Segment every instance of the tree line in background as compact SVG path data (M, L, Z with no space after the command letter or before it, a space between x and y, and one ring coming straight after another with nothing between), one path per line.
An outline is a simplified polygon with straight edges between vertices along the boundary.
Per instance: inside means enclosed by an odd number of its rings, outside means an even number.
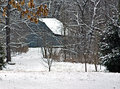
M110 38L107 34L108 29L114 30L116 31L117 29L118 35L119 33L119 26L120 14L119 16L120 8L120 0L34 0L35 3L37 3L37 5L47 4L49 10L48 15L48 17L55 18L56 18L62 22L64 27L63 32L64 41L63 42L63 46L61 49L61 54L64 59L61 61L68 62L76 62L85 63L85 70L87 73L87 63L91 63L95 65L95 69L97 72L97 65L105 64L105 66L110 65L106 63L109 63L109 60L120 60L118 55L117 58L117 59L112 57L108 60L109 56L106 60L103 58L107 58L103 56L110 55L112 55L113 51L109 52L104 49L106 51L101 50L102 42L104 42L105 37L108 37L105 39L109 39ZM113 66L116 65L116 62L118 66L116 68L120 69L120 67L118 61L114 62L112 61L111 61ZM113 47L109 49L115 50L116 48L118 52L113 52L119 54L119 47ZM50 52L51 48L44 48L45 53L47 53L46 50L49 50L50 55L51 53ZM114 39L115 37L119 37L117 39L120 37L115 35L112 40L116 40ZM113 44L106 40L105 43L109 42L109 45ZM28 3L28 5L30 5L35 6L32 4ZM110 29L110 26L112 23L113 29L112 26ZM51 58L51 56L49 55L50 56L47 58ZM50 62L48 59L48 64ZM28 18L31 16L27 16ZM107 68L111 71L110 69L112 69ZM18 16L20 15L21 16L19 13ZM26 21L27 20L23 21L26 22ZM116 32L114 33L117 34Z
M51 2L49 5L50 13L49 15L58 19L63 23L64 27L63 36L64 34L64 48L62 48L64 59L63 61L78 62L85 63L85 71L87 71L87 63L91 63L95 65L96 72L98 63L99 65L103 64L111 71L113 71L113 70L119 72L120 66L119 60L120 62L119 56L117 56L117 59L113 57L111 57L111 59L108 59L104 60L103 58L106 55L112 55L113 53L111 50L111 53L110 53L105 50L106 51L105 55L101 49L101 35L104 39L106 36L103 37L102 35L108 35L106 34L105 34L108 30L111 24L116 27L114 28L110 28L114 31L118 30L117 31L119 35L119 23L120 15L119 16L120 8L120 0L58 0L50 0ZM114 45L115 47L110 48L112 51L113 50L117 49L118 51L117 55L119 55L120 51L118 46L116 47L115 45L115 44L109 43L109 45ZM116 41L120 39L119 38L116 34L112 40ZM111 64L106 64L105 65L104 62L109 63L110 61L111 60ZM111 66L111 70L109 68L109 66ZM119 41L117 44L118 45L119 45ZM100 55L103 54L104 54L104 56ZM55 9L50 9L53 8ZM118 38L114 38L117 37L118 37ZM117 61L112 61L115 60Z

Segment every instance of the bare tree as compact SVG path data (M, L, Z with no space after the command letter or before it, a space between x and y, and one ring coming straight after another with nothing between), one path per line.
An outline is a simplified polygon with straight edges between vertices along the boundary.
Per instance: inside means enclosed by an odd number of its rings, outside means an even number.
M67 38L65 48L62 50L68 50L72 55L70 55L68 56L77 57L75 56L71 56L76 54L79 60L75 60L77 61L86 63L85 64L85 71L87 71L87 65L88 61L90 64L91 62L95 63L95 65L95 67L99 60L97 59L98 55L97 54L98 50L98 46L96 45L99 40L99 34L102 34L102 30L103 32L104 30L109 22L110 22L111 17L113 17L113 12L118 13L114 10L116 10L116 1L98 0L64 0L62 3L61 1L62 5L60 6L59 15L60 17L58 18L63 24L67 33L64 34L66 34L65 39ZM89 59L94 53L95 59ZM94 38L96 37L96 32L98 36L98 39ZM96 49L94 49L93 45L97 46L96 47ZM96 62L95 62L96 58L97 60ZM97 71L97 67L94 68L96 68ZM55 2L58 3L60 2ZM65 51L64 53L66 54ZM68 57L70 58L72 57ZM110 5L107 5L108 4Z
M32 0L28 1L30 0L24 1L26 0L5 0L5 1L0 3L0 4L2 15L1 17L5 18L3 19L2 20L3 28L1 29L6 29L6 54L7 62L10 61L11 61L11 56L10 43L11 39L10 35L11 31L13 28L16 29L15 27L12 26L13 24L17 26L18 27L20 26L18 25L20 22L24 23L29 27L27 28L31 28L28 26L28 22L35 22L37 25L38 21L38 17L42 14L44 15L42 16L47 16L48 12L47 5L44 6L44 9L42 4L40 7L38 4L37 4ZM36 8L37 7L39 8ZM24 17L26 18L23 18Z
M43 55L43 60L46 64L47 62L49 73L51 71L52 63L53 63L52 54L53 48L51 47L44 47L42 48L41 48ZM44 58L45 58L45 59L44 60Z

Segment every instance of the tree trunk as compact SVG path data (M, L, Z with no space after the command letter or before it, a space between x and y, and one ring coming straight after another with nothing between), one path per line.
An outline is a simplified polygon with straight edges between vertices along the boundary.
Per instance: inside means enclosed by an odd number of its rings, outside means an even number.
M97 72L97 63L96 62L94 63L95 67L95 71Z
M97 71L97 66L99 62L98 54L96 54L95 57L95 64L94 62L95 66L95 70L97 73L98 69ZM97 50L96 52L98 52Z
M84 54L85 66L85 72L87 72L87 65L86 54Z
M6 51L7 55L6 53L7 62L11 61L11 57L10 44L9 46L10 42L10 28L8 27L6 27Z
M97 64L95 64L95 70L97 73Z
M66 57L66 48L67 50L66 45L66 27L65 25L64 34L64 50L65 48L64 53L64 61L65 63L67 58Z
M45 46L44 48L44 58L48 58L47 52L47 48Z
M11 61L11 57L10 44L10 34L9 21L10 11L9 13L10 8L9 1L11 0L8 0L7 10L7 14L5 15L7 15L6 20L6 27L7 25L6 30L6 54L7 62Z
M49 66L49 73L51 70L51 66Z
M120 26L120 0L118 1L118 5L119 17L119 22L118 22Z

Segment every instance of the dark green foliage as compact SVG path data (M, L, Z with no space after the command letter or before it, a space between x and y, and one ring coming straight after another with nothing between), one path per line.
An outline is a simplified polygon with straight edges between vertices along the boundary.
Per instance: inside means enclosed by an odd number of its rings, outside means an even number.
M111 25L107 28L102 36L100 44L100 54L102 61L103 65L105 65L110 72L120 72L120 29L119 27L112 24L113 25Z
M4 50L1 44L0 45L0 69L1 71L4 66L4 60L5 56L4 58L5 53L4 55Z

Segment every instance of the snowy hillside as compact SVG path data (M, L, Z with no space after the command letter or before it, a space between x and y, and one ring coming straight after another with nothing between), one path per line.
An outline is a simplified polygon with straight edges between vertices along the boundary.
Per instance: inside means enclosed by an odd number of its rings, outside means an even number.
M55 62L53 63L52 70L51 72L48 72L48 69L42 58L41 50L37 48L32 48L25 54L24 52L23 54L12 57L12 62L17 63L14 65L7 65L6 69L0 71L0 89L120 89L120 74L118 73L105 73L104 70L106 68L102 67L102 68L101 72L94 72L94 70L95 70L93 65L88 65L88 71L90 72L84 72L84 64L77 63L71 63Z
M41 18L43 19L39 19L44 22L45 22L45 23L53 32L53 33L61 35L62 33L63 28L63 24L58 20L55 18Z
M43 60L41 50L40 48L30 48L29 51L30 52L24 53L21 55L16 56L12 57L12 61L16 63L16 65L8 65L6 69L5 70L20 71L42 71L47 72L48 70L47 65ZM57 72L61 72L59 71L63 72L67 72L65 71L70 72L83 72L85 71L84 64L78 63L68 63L64 62L66 63L62 62L53 62L52 69L52 71ZM94 72L95 70L94 65L92 65L88 64L88 71L90 72ZM97 69L100 71L105 71L103 70L106 68L102 67L102 70L100 70L100 68Z

